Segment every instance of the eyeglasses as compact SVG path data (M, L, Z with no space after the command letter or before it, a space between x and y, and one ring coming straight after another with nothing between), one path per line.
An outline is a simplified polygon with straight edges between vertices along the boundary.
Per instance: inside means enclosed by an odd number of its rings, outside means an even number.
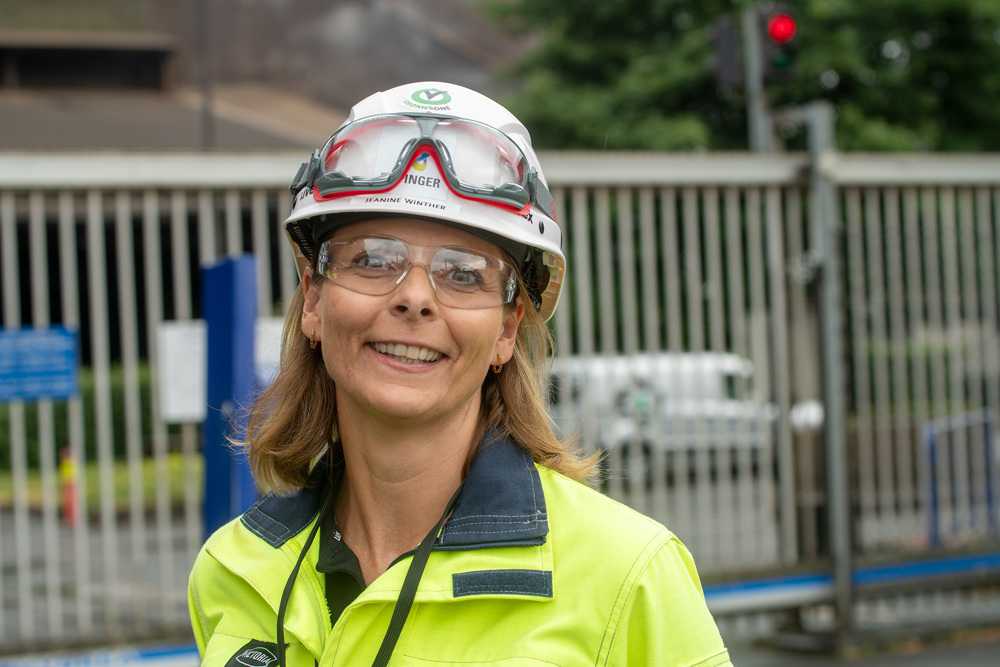
M291 186L294 195L305 186L314 185L318 199L326 199L354 194L385 192L399 183L414 164L421 164L433 154L450 189L462 197L510 206L521 212L530 202L549 217L554 217L551 194L524 153L510 137L490 126L469 120L445 116L393 114L362 119L342 127L300 169Z
M515 298L517 283L516 274L513 267L496 257L463 247L443 246L430 247L410 244L392 236L368 235L345 240L328 240L321 245L317 257L317 272L338 285L358 293L376 296L389 294L404 280L413 266L423 266L437 298L445 306L466 309L483 309L510 303Z

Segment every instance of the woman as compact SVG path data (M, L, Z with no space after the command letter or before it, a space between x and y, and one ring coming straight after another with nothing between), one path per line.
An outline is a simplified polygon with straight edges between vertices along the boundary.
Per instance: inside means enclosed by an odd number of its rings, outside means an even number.
M587 665L730 665L728 655L705 604L691 555L666 528L584 486L596 463L555 437L546 416L539 381L550 343L545 323L558 302L565 263L551 199L526 131L508 111L478 93L450 84L418 83L375 94L356 105L345 124L303 165L291 186L296 200L286 225L302 279L287 317L280 375L253 408L245 440L256 479L273 492L207 540L190 577L190 605L197 642L206 665Z

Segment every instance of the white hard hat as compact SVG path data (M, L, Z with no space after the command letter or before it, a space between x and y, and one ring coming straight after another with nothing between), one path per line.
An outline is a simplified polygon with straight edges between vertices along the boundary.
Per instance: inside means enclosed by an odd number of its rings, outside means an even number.
M456 226L494 242L511 255L542 319L549 319L558 301L565 270L561 231L555 221L552 199L525 127L506 109L486 96L460 86L438 82L422 82L404 85L369 96L353 107L347 120L300 169L291 187L295 201L284 226L296 257L299 275L314 258L319 243L336 227L372 217L418 217Z

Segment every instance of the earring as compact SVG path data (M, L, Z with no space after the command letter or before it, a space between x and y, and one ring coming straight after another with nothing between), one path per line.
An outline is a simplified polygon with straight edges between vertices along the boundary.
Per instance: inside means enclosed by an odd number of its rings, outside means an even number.
M504 363L500 354L498 352L497 357L497 363L494 365L492 365L492 369L495 374L500 374L503 368Z
M315 338L315 329L313 329L310 335L310 349L315 349L317 346L317 342Z

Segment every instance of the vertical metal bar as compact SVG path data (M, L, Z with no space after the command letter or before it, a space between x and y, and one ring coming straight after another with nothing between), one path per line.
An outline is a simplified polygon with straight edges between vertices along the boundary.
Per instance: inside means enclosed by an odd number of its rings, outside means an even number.
M913 451L920 443L912 423L909 406L913 404L909 388L908 367L909 348L905 328L905 310L906 300L903 287L906 283L902 237L900 225L900 194L897 188L886 188L884 192L885 210L885 259L888 312L888 331L892 381L891 404L892 427L896 441L894 468L898 504L897 533L908 538L916 537L922 527L916 522L915 511Z
M735 550L735 537L736 529L732 471L736 444L744 434L740 433L736 422L718 414L715 419L719 426L714 431L717 439L714 451L714 473L715 479L713 528L714 562L720 566L732 564L732 555ZM707 346L710 351L720 355L726 353L725 288L722 250L720 208L720 192L716 186L705 187L702 198L704 207L704 229L707 332ZM730 397L723 395L723 401Z
M554 313L553 330L555 342L554 357L564 361L574 354L572 322L576 309L581 308L579 304L574 305L567 288L560 297L560 305ZM574 424L574 414L572 377L568 377L554 386L559 395L555 396L557 404L554 408L556 425L560 426L556 434L563 437L572 435L572 430L570 425ZM563 235L562 246L567 249L572 247L574 229L567 216L565 188L559 187L552 190L556 220L562 221L561 227ZM568 252L568 270L563 282L575 280L577 268L574 264L572 252Z
M131 620L140 632L145 632L148 626L146 593L146 542L142 442L142 424L140 398L141 391L138 369L138 320L134 285L138 282L134 255L135 247L133 230L131 194L121 189L115 196L115 232L117 253L119 336L121 343L121 359L124 387L125 432L126 452L129 483L129 526L131 553L131 575L133 579L131 594L133 609ZM128 589L122 585L119 595L125 595ZM119 572L119 582L124 583L123 572Z
M16 229L13 195L4 191L0 196L0 257L2 261L0 273L0 292L3 296L2 326L7 327L15 326L12 294L16 294L18 270L12 263L17 258ZM0 596L6 597L5 576L5 564L3 556L8 551L5 547L4 540L5 531L3 525L4 516L0 515ZM0 603L0 641L6 640L8 632L4 606ZM1 409L7 413L9 420L13 418L13 411L9 405ZM14 432L13 425L9 423L7 437L13 440Z
M651 187L638 189L639 219L639 233L642 293L643 348L650 356L659 355L661 350L660 331L661 323L657 236L656 229L655 192ZM649 500L652 516L663 522L668 521L667 456L664 438L664 411L666 398L653 385L651 389L650 414L651 432L648 437L651 449L649 462L652 481Z
M747 321L748 298L747 263L744 227L747 216L744 212L744 203L741 191L731 186L725 193L726 256L729 269L728 284L729 349L741 358L750 358L750 339ZM736 511L735 521L739 532L735 535L736 549L733 557L741 562L752 562L759 559L759 547L761 536L757 529L753 476L753 453L750 447L741 447L736 450L735 479ZM748 195L745 206L748 211L754 204Z
M159 578L159 597L162 617L160 625L165 628L173 610L171 591L173 587L173 557L171 539L172 529L170 511L170 469L168 463L168 433L160 412L159 375L160 370L157 365L159 348L156 333L163 320L163 307L162 250L158 192L150 189L143 193L143 222L144 236L143 261L145 268L146 329L148 333L148 350L152 422L151 429L155 485L154 494L155 504L156 558L154 562ZM173 253L187 250L174 247Z
M288 244L283 222L284 218L282 205L288 201L288 191L284 190L275 194L276 201L279 202L276 224L278 224L278 242L279 248L278 253L282 275L282 291L283 305L281 311L286 310L298 285L297 273L292 252ZM559 218L564 221L567 218Z
M878 518L873 535L874 539L894 541L899 527L895 506L893 450L889 361L887 353L888 336L886 329L886 317L887 303L884 277L883 226L880 191L875 188L867 188L864 193L864 226L868 254L866 265L868 281L867 295L869 331L867 346L871 356L871 379L873 386L873 415L874 419Z
M10 423L11 463L14 509L14 570L17 599L15 605L19 637L23 643L30 643L36 636L31 560L31 546L27 491L27 440L24 403L18 399L7 404ZM0 248L4 253L4 322L6 327L17 328L21 326L19 282L20 269L15 196L10 191L3 191L0 196Z
M948 414L945 352L942 348L942 335L945 330L945 322L942 290L941 247L937 209L938 203L937 194L933 188L926 187L921 190L921 203L927 319L928 343L930 362L930 377L931 417L942 417ZM950 493L949 482L951 474L951 467L947 453L947 444L938 443L944 448L944 457L939 448L934 467L931 471L938 500L935 521L937 527L954 525L954 508L948 497Z
M867 291L865 283L865 246L860 191L852 188L846 191L847 274L849 294L848 300L852 334L851 340L854 386L854 412L856 416L857 465L859 482L860 540L862 547L870 547L878 541L877 512L877 494L875 474L876 468L872 430L870 375L867 351L869 340L866 315L868 308Z
M94 417L96 430L100 488L100 517L103 570L103 586L106 598L108 631L115 637L120 636L120 611L117 594L111 590L119 580L118 554L119 550L116 520L113 442L112 409L110 378L110 352L107 297L108 291L105 227L102 192L90 189L87 194L87 228L88 266L92 330L91 353L94 381Z
M268 224L268 211L267 192L258 188L251 193L251 200L253 245L258 271L258 312L260 316L265 317L270 316L274 310L272 291L271 251Z
M174 311L177 321L187 321L193 317L190 256L190 242L188 226L188 207L186 194L182 191L174 191L171 196L171 219L172 243L175 250L173 254L173 273L175 284L175 296ZM186 423L181 426L181 446L185 474L184 497L185 535L188 555L192 562L202 543L202 516L200 504L202 481L196 472L198 468L196 461L200 455L197 450L197 430L194 424ZM198 193L198 222L201 233L199 244L202 257L206 256L211 250L214 257L214 248L206 248L207 239L215 238L210 234L206 235L203 227L213 226L211 191L206 190Z
M590 245L590 219L587 190L583 187L576 187L572 189L570 221L574 268L575 298L576 308L574 313L576 334L579 346L576 352L583 361L586 369L586 361L592 358L595 350L593 312L592 269L594 265L591 256ZM586 446L596 450L599 444L594 434L595 422L600 420L601 415L597 414L593 404L593 387L584 379L581 388L580 401L572 406L577 410L571 422L582 432Z
M958 418L965 412L965 392L962 371L965 367L964 356L963 324L961 309L959 263L954 188L945 186L940 192L942 265L943 263L945 318L948 344L949 414ZM951 447L953 456L951 476L956 486L953 492L956 527L958 533L967 535L971 524L970 487L970 476L967 433L965 428L956 428L953 433L954 438Z
M227 254L231 256L240 255L243 251L243 237L242 233L240 193L237 190L231 189L225 192L226 232L226 242Z
M619 274L621 278L617 297L621 303L622 337L623 350L626 355L635 355L639 350L639 321L636 275L636 256L634 240L635 232L635 221L633 213L633 193L631 188L622 187L617 190L617 232L615 236L617 240Z
M76 604L73 616L80 636L90 636L93 630L93 615L90 561L91 557L89 520L85 492L85 477L82 473L72 491L72 499L78 512L72 529L73 545L73 580ZM60 268L62 303L62 320L65 326L79 328L80 320L80 301L77 233L74 209L74 195L64 191L59 194ZM76 396L69 399L68 408L71 466L74 462L78 470L84 472L86 463L83 406L82 397Z
M704 386L711 371L705 353L705 279L702 264L703 245L698 190L687 186L682 193L682 207L687 308L688 348L700 361L686 379ZM698 410L698 416L681 414L680 418L694 436L677 451L682 452L682 459L686 459L688 448L693 447L695 482L694 505L692 519L696 527L688 541L693 551L710 559L712 551L712 536L707 529L711 527L715 509L713 505L711 478L711 450L713 443L709 434L711 417ZM695 401L704 403L707 399L703 391L695 395Z
M917 189L909 186L903 190L903 221L905 236L909 241L906 245L905 271L902 278L905 282L907 297L906 303L909 325L907 333L912 345L918 349L925 344L917 338L916 332L927 330L927 321L924 312L925 295L924 284L925 271L923 265L920 240L922 235L919 213L919 202ZM909 365L913 388L912 395L913 408L910 423L916 456L916 473L917 483L916 496L919 500L915 509L915 532L923 531L925 536L930 514L928 509L930 502L928 485L930 481L928 461L922 451L921 428L929 419L930 407L930 391L928 385L928 373L926 357L921 350L910 355Z
M44 546L45 602L48 637L57 640L63 637L60 573L57 506L58 492L56 478L58 464L55 449L54 414L52 399L42 399L37 402L37 413L40 477L42 493L42 542ZM30 248L32 284L32 320L35 328L44 328L50 325L49 280L49 265L47 253L47 232L45 216L45 203L42 191L34 190L29 195Z
M994 234L992 227L995 213L1000 211L1000 192L994 192L993 210L991 211L991 194L988 188L977 188L976 201L978 232L978 244L981 272L983 319L983 329L992 333L983 341L984 371L987 375L986 390L986 400L989 414L993 420L995 440L1000 427L1000 310L998 304L1000 277L996 272L1000 262L1000 233ZM1000 466L992 465L988 471L988 481L995 494L1000 494ZM1000 532L1000 510L993 514L990 530ZM994 439L994 447L1000 447Z
M992 509L989 505L991 499L987 492L988 470L993 460L987 453L984 428L976 422L977 415L985 406L984 386L984 359L982 355L984 322L980 315L980 291L977 279L976 224L973 203L973 194L971 188L962 188L958 194L958 230L960 242L959 257L962 303L962 329L965 333L963 344L965 351L965 364L960 373L967 388L963 403L969 406L968 410L971 421L968 428L969 446L969 473L971 489L971 521L970 528L973 539L987 537L987 528Z
M769 334L769 308L767 298L767 287L766 254L764 250L764 222L762 218L762 192L755 187L748 192L747 207L747 255L750 285L749 296L751 354L756 371L755 382L759 391L769 398L773 395L772 383L769 375L759 371L771 368ZM775 455L773 434L766 431L757 442L758 447L750 448L757 458L758 470L754 493L754 521L759 537L759 555L764 562L774 562L779 556L777 528L772 518L775 491L772 473Z
M560 307L556 309L553 322L553 334L556 348L554 351L557 356L567 356L572 353L572 342L571 303L568 293L563 293L560 298ZM563 235L562 243L564 247L570 247L572 230L571 226L567 224L566 209L566 193L565 188L554 188L552 192L554 208L556 219L562 221L561 227ZM564 279L564 285L566 280L575 277L571 275L575 268L572 263L568 261L567 275Z
M617 319L615 305L615 271L613 259L613 246L611 227L611 202L610 191L606 188L597 188L594 192L595 236L595 263L597 280L598 302L597 308L600 331L601 353L606 356L618 353Z
M597 285L597 320L600 324L600 357L611 357L618 353L616 286L611 223L611 196L608 188L597 188L594 192L594 228L595 237L592 264L595 270ZM598 414L595 434L597 443L607 449L608 494L629 504L631 499L626 491L625 479L628 473L625 464L625 445L619 442L605 442L606 425L614 422L623 416L618 413L619 407L613 399L619 378L614 377L614 369L608 383L589 393L589 398L597 403L586 402L588 415ZM588 377L587 385L594 384ZM585 370L591 366L585 363Z
M667 350L679 356L684 350L683 324L682 280L680 270L683 265L683 255L678 237L677 194L675 188L663 188L660 193L660 206L663 229L662 240L662 259L665 270L663 288L667 335ZM669 510L670 528L684 539L691 534L692 524L688 507L690 503L687 457L683 447L686 439L676 419L673 419L665 433L670 450L669 460L673 489L670 495Z
M623 386L628 396L634 396L639 387L637 378L641 370L635 356L639 350L638 300L636 279L635 222L633 211L633 193L631 188L622 187L616 190L616 233L619 282L616 301L620 304L620 312L622 332L622 348L626 358L627 377ZM652 473L644 448L648 443L642 430L637 428L631 435L626 445L630 453L628 464L627 476L630 481L631 505L644 514L650 514L649 496L646 480ZM622 407L635 424L640 422L639 405L627 405Z
M789 345L787 328L788 316L786 301L787 280L785 270L784 231L781 192L779 188L773 187L767 189L766 198L767 233L770 281L770 313L771 317L773 385L779 412L777 428L778 481L779 501L778 505L782 560L786 563L795 563L798 558L798 543L794 473L795 469L789 416L791 408L788 355ZM763 428L771 425L762 423Z
M656 237L655 194L652 188L646 187L638 189L640 240L640 253L642 289L643 333L643 348L652 353L661 350L660 332L661 322L658 271L658 261Z
M217 243L217 231L215 211L214 192L208 189L198 191L198 221L197 226L199 237L199 262L202 266L212 261L218 256Z
M820 304L822 340L823 397L825 406L824 445L826 449L827 493L831 551L834 567L835 607L837 618L836 636L838 645L845 643L853 625L852 555L849 496L847 442L844 430L846 412L844 407L843 360L841 317L841 274L838 238L841 228L833 181L821 166L834 149L834 111L830 102L814 102L809 105L810 139L810 154L813 164L810 183L814 201L812 226L819 251L821 266Z
M790 367L791 391L796 400L818 398L818 358L815 333L805 285L812 279L806 253L807 241L804 235L803 203L799 189L792 187L785 191L785 220L786 256L791 266L796 267L792 280L788 282L788 306L789 354L794 361ZM796 505L800 551L799 558L805 560L817 558L819 549L819 527L815 510L820 493L816 487L815 434L809 430L793 434L795 461L795 476L798 485Z

